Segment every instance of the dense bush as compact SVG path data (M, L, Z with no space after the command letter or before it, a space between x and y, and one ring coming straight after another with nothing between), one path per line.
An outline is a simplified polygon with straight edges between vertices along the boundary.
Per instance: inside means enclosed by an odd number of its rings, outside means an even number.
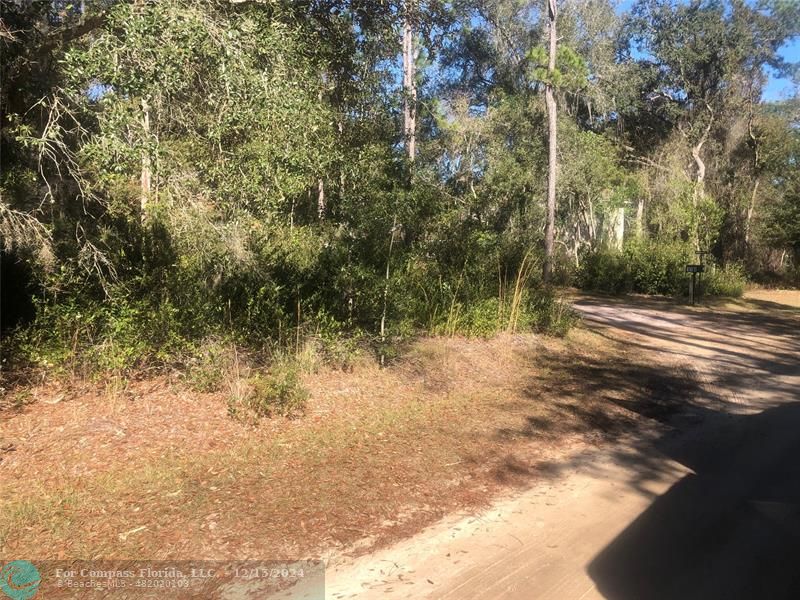
M551 335L562 337L566 335L579 319L578 315L569 303L549 289L540 289L530 296L529 303L529 313L535 316L535 328Z
M486 298L469 303L458 302L451 305L449 311L436 316L435 320L430 323L428 331L433 334L446 335L461 335L469 337L489 337L502 332L514 333L535 331L557 336L564 336L577 320L577 315L572 308L550 288L538 288L531 290L522 290L516 299L512 298L502 301L496 297Z
M695 255L690 245L672 242L671 243L646 241L637 241L626 244L624 251L624 259L630 274L632 291L645 294L664 295L674 295L682 293L687 287L687 277L685 271L686 264L695 262Z
M12 360L82 372L125 371L143 367L180 366L195 389L218 390L238 348L252 355L260 370L282 351L301 363L307 355L347 368L361 349L370 348L383 359L414 333L486 336L499 332L541 331L562 335L574 320L573 314L541 280L549 159L549 124L537 65L544 56L527 32L541 30L540 14L515 1L489 2L477 17L472 3L411 3L420 71L397 86L397 3L233 2L218 0L162 0L158 2L5 2L0 31L6 81L0 88L0 245L4 256L23 262L30 281L16 292L38 295L35 323L13 335ZM680 294L688 289L684 265L696 259L687 239L713 249L726 264L736 261L768 271L783 267L790 251L798 268L799 139L793 102L761 104L741 92L759 87L763 68L779 59L774 50L795 34L785 14L728 1L697 8L700 18L685 20L680 3L639 2L630 19L602 3L576 3L566 18L554 86L559 105L558 130L554 268L548 285L572 284L612 293ZM702 278L709 294L739 294L745 282L740 267L726 267ZM619 37L623 46L638 38L654 51L622 65L606 40ZM292 385L289 380L248 383L251 397L281 397ZM642 237L618 251L602 249L626 222ZM412 134L403 127L400 107L416 97L419 114ZM727 136L738 126L736 106L750 106L749 136ZM709 141L695 157L685 132L703 130ZM704 59L707 36L724 55L711 65ZM709 89L698 90L692 73L708 70ZM697 181L694 167L701 158L710 165L705 181ZM670 24L654 39L650 16ZM509 35L501 47L489 43L500 29ZM695 111L698 98L709 99L708 112ZM589 40L580 23L599 24ZM739 24L753 21L754 30L742 37ZM664 113L664 89L675 100ZM602 98L620 101L613 112Z
M646 241L628 242L622 251L605 249L586 255L579 270L578 283L583 289L614 294L622 294L631 292L655 295L684 295L688 294L689 278L685 271L685 265L696 262L696 256L689 244ZM707 295L735 297L741 296L746 285L744 269L736 264L718 268L710 264L701 279L701 292Z
M39 366L82 373L101 371L123 372L133 367L157 364L165 364L190 351L192 347L191 339L183 329L178 309L169 302L155 304L146 301L118 300L104 303L66 298L57 303L37 300L37 318L34 324L17 332L12 338L15 359Z
M736 298L742 296L745 290L747 283L747 279L743 266L735 263L721 267L715 267L712 265L704 274L702 280L702 293L709 296L730 297Z
M230 368L230 349L239 345L260 356L264 364L275 351L299 353L312 345L318 358L347 369L356 354L373 340L376 354L383 357L396 339L419 334L490 336L500 332L538 331L563 336L574 321L574 315L540 279L541 255L529 249L539 243L520 235L501 235L475 227L456 213L448 223L429 223L429 234L412 243L398 239L391 254L358 249L367 259L355 264L348 249L367 242L298 226L289 231L276 227L268 231L254 221L217 231L210 224L199 223L192 238L172 222L152 223L155 234L147 249L147 274L131 278L127 285L73 294L70 289L38 302L36 323L16 334L18 360L82 373L125 372L141 367L181 366L190 385L200 391L215 391L223 385L221 373ZM409 222L421 228L426 224L422 215L408 215ZM385 303L384 339L378 336ZM375 249L388 239L369 242ZM388 260L390 268L388 281L384 270Z
M613 250L601 250L585 255L580 265L577 279L579 287L585 290L602 292L614 294L623 294L632 291L632 280L628 264L623 253Z
M572 316L552 289L541 283L541 240L513 231L500 234L480 228L457 213L447 222L438 222L430 241L421 245L412 252L393 289L398 320L405 322L407 331L422 330L432 334L478 336L485 337L501 332L539 331L561 335L571 326Z

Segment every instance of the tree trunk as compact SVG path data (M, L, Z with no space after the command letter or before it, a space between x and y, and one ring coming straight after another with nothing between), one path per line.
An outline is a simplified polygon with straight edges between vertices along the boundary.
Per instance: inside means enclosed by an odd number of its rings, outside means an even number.
M324 220L325 212L326 207L325 202L325 192L323 179L320 177L317 183L317 211L319 220ZM327 85L328 78L327 73L323 71L321 78L321 85L318 94L318 99L321 104L323 101L323 91ZM341 134L341 123L339 123L339 131Z
M622 250L624 243L625 217L625 211L624 207L620 207L614 210L611 232L613 247L618 250Z
M548 119L548 149L549 155L548 168L547 208L544 245L545 254L543 266L543 280L546 284L550 281L553 267L553 259L555 224L557 162L557 109L552 81L554 76L556 61L557 42L556 23L557 11L556 0L548 0L549 26L549 44L548 79L545 91L545 97Z
M750 245L751 228L760 180L759 174L760 172L760 148L759 141L754 131L754 123L753 98L751 94L750 99L750 106L748 122L748 132L753 148L753 175L755 180L746 216L745 229L745 243L747 249Z
M386 338L386 319L387 315L390 278L391 258L397 230L397 217L395 213L393 219L386 265L385 276L385 281L383 293L383 305L380 323L380 335L382 347L381 349L380 362L382 368L385 364L385 348L384 346Z
M636 225L635 234L637 239L641 239L643 235L644 227L644 200L643 196L639 196L637 205L636 220Z
M695 200L703 195L706 170L705 164L701 156L701 151L706 139L704 135L699 142L694 146L692 148L692 155L697 167L696 177Z
M745 243L748 248L750 244L752 221L756 203L757 194L760 183L760 179L756 178L751 195L750 201L746 215L745 230Z
M320 220L324 219L326 207L325 200L325 196L324 183L322 177L318 181L318 194L317 203L318 217Z
M592 250L596 247L597 236L596 235L596 219L595 219L593 203L591 197L588 197L586 203L581 202L581 211L587 230L587 239Z
M142 111L142 119L143 135L145 142L145 146L142 151L141 161L142 161L140 181L141 190L140 201L140 220L143 225L147 219L148 206L151 190L151 161L148 148L150 137L150 113L149 104L146 99L142 99L141 103Z
M410 162L414 162L416 147L416 121L417 105L416 60L413 21L415 9L415 0L406 0L405 4L403 28L403 90L404 100L403 104L404 118L404 139L406 152Z
M706 109L709 114L709 121L700 138L692 148L691 152L697 168L694 201L696 206L697 199L703 196L704 192L704 185L706 173L706 166L701 155L702 149L708 138L709 134L714 122L714 113L709 103L705 102Z
M706 166L701 154L703 147L707 140L714 122L714 113L709 103L706 100L705 105L709 115L709 121L697 143L692 146L691 153L697 169L696 173L694 193L692 199L694 208L696 208L700 199L704 197L705 193L705 186ZM699 248L700 239L696 215L695 216L693 230L690 232L692 244Z

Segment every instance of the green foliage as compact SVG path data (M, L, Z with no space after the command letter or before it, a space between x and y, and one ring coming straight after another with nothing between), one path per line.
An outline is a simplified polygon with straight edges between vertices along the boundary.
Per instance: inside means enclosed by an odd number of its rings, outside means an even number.
M728 265L741 261L752 270L793 272L800 264L797 101L758 101L767 65L787 75L791 67L776 52L797 30L793 3L639 1L626 16L605 0L560 6L556 71L548 74L542 11L512 0L482 3L479 18L472 3L416 3L419 45L417 156L410 162L403 152L401 105L409 98L397 88L396 3L316 3L165 0L157 2L7 3L0 28L3 68L0 168L0 234L3 250L33 267L37 320L14 337L17 355L38 365L88 372L183 364L195 389L220 389L240 347L260 357L287 351L308 371L323 361L347 369L370 340L384 357L415 332L478 336L522 330L565 334L575 317L539 279L548 152L542 84L553 84L559 111L555 281L616 293L676 294L687 289L684 268L697 244ZM278 414L293 403L294 380L277 372L244 381L235 397L256 403L244 412ZM743 284L739 266L709 274L708 291L733 295ZM618 253L614 247L622 213L628 242Z
M169 303L154 305L146 301L116 301L109 303L93 303L66 299L56 304L38 302L36 325L20 331L15 342L23 360L39 367L64 369L79 372L97 372L112 371L120 374L136 367L151 364L166 364L190 349L190 342L182 336L177 309Z
M504 309L497 298L487 298L465 306L457 305L455 314L449 316L447 321L438 327L434 326L433 332L446 333L457 333L470 337L490 337L505 329L506 324L502 319Z
M141 167L141 154L151 156L167 205L184 205L191 195L205 196L212 190L217 206L259 212L289 209L288 199L306 191L309 179L324 172L325 165L335 159L331 125L333 117L318 96L314 73L322 68L311 60L298 31L275 19L268 11L246 9L221 13L210 0L186 2L175 0L140 5L119 3L111 9L105 26L90 46L66 53L64 70L75 107L97 118L98 131L81 146L77 158L87 171L85 175L100 193L115 196ZM82 94L87 88L97 90L98 100Z
M642 240L628 243L622 252L603 250L584 257L579 276L579 285L584 289L615 294L622 294L633 292L654 295L687 295L689 277L685 272L685 265L697 262L696 256L691 247L683 243L660 243ZM699 292L708 296L741 297L748 282L742 265L733 263L719 268L710 263L701 278Z
M703 274L702 283L702 291L703 295L722 297L737 298L742 296L746 288L748 281L744 268L741 264L734 263L719 267L712 267Z
M216 392L222 389L226 378L232 370L235 359L235 349L230 341L220 339L210 338L199 343L196 349L186 361L186 379L190 387L199 392Z
M574 92L586 86L589 72L584 59L574 50L568 46L562 44L557 48L556 61L556 67L552 74L548 72L548 52L545 48L537 46L530 50L527 57L531 67L531 75L534 80L545 83L550 83L557 88L567 89Z
M518 273L509 286L501 289L500 294L481 297L467 290L459 291L458 286L447 286L449 293L449 303L436 303L431 306L422 305L428 315L425 327L428 333L435 335L460 335L468 337L489 337L504 332L525 332L536 331L563 337L575 323L577 316L567 303L560 299L554 291L531 283L524 272L520 278Z
M531 293L527 300L526 312L531 326L534 330L543 332L547 334L562 337L566 336L572 327L576 325L579 320L579 316L567 301L560 297L551 288L542 288Z
M696 257L691 247L683 243L670 243L646 241L628 243L624 250L624 259L630 274L631 290L639 293L659 295L674 295L682 293L686 288L687 277L685 271L685 266L696 261Z
M634 241L626 245L623 251L603 250L592 253L584 258L579 274L579 285L584 289L616 294L622 294L631 292L660 295L674 295L682 293L686 286L685 265L693 261L693 251L689 245L681 243L658 243L651 241Z
M624 294L632 291L632 281L629 267L623 253L611 250L600 250L589 254L584 257L579 268L577 281L579 286L584 290L604 292L614 294Z
M272 365L267 372L257 372L244 382L237 382L240 388L229 396L228 406L229 414L234 417L243 418L253 417L257 418L278 416L289 417L295 417L302 413L308 396L307 391L302 387L299 370L296 364L290 361L282 361Z

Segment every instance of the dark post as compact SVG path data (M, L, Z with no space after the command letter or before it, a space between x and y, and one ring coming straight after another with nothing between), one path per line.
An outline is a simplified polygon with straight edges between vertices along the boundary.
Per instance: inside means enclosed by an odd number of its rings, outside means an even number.
M703 282L704 262L704 257L708 254L710 254L710 251L697 250L696 253L698 255L700 267L697 284L698 282L697 294L698 296L702 295L703 289L702 280Z
M702 264L691 264L686 266L686 272L691 274L690 287L690 296L691 304L694 305L695 303L695 298L697 282L697 274L703 272L704 268Z

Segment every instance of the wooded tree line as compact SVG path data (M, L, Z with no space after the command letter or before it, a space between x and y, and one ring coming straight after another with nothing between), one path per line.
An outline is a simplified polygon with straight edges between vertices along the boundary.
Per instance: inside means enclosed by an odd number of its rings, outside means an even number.
M624 13L610 0L106 0L2 1L2 54L0 216L4 263L22 261L3 286L26 286L36 305L36 322L25 338L38 357L97 347L123 347L122 364L171 353L220 332L254 344L296 342L301 335L362 331L384 339L413 331L485 333L501 329L559 326L563 311L543 282L670 293L683 284L681 266L697 249L710 250L718 264L758 278L795 278L800 264L800 103L796 97L767 102L763 96L768 73L797 78L797 65L784 61L778 50L800 32L800 4L793 0L638 0Z

